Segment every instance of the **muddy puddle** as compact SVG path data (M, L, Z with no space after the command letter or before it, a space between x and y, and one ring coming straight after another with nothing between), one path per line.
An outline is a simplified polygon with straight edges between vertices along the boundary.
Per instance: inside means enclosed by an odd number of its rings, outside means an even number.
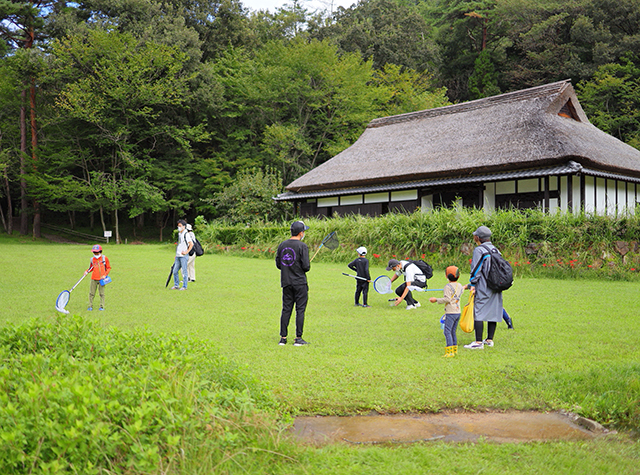
M575 423L576 417L561 413L511 412L504 413L447 413L433 414L371 415L346 417L334 416L316 416L296 418L292 431L295 437L302 442L318 445L337 443L363 444L412 443L427 441L474 442L481 440L499 443L563 440L587 440L598 436L600 431L591 427L590 431ZM588 420L577 420L589 428Z

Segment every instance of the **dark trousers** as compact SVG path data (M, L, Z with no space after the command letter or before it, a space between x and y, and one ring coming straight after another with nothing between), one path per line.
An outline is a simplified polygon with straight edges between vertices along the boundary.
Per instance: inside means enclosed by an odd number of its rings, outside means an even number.
M355 304L358 304L360 299L361 293L363 298L363 305L368 305L368 297L369 283L368 281L364 281L357 279L356 285L355 300Z
M461 315L462 314L445 314L445 326L443 331L446 341L446 346L457 346L457 328Z
M302 338L304 324L305 312L308 300L308 284L302 285L288 286L282 287L282 310L280 324L280 336L286 338L288 334L288 328L294 304L296 308L296 337Z
M482 336L483 335L484 323L483 321L474 321L474 328L476 337L476 341L483 341ZM497 324L496 322L487 322L487 334L488 332L487 339L489 340L493 340Z
M412 292L410 291L406 294L405 299L408 305L414 305L418 302L412 297ZM407 285L406 282L396 288L395 292L398 296L402 296L403 293Z

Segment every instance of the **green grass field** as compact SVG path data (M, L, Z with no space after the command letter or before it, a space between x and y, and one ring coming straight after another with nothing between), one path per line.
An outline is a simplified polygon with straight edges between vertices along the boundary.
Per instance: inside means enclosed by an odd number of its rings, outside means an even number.
M312 344L306 347L278 346L280 303L279 274L272 260L206 255L196 260L197 279L185 293L164 288L173 259L172 245L107 245L104 253L111 259L113 282L106 288L106 311L87 312L88 278L76 288L66 309L74 313L124 330L143 327L154 333L179 334L212 341L220 354L238 363L264 382L287 414L354 414L370 412L430 412L448 408L544 410L568 409L605 423L637 430L640 425L640 328L640 298L636 283L530 279L519 280L505 295L505 306L514 319L515 330L510 331L500 322L493 347L478 352L461 348L474 337L459 330L459 357L443 359L445 342L438 322L444 308L427 301L437 291L417 295L423 307L414 311L388 307L387 296L370 292L368 309L353 306L354 280L340 274L349 271L345 264L313 262L309 276L310 294L304 337ZM511 473L638 473L638 442L625 438L579 443L562 442L496 446L489 444L463 445L428 444L397 448L373 447L295 448L295 463L272 469L265 468L263 473ZM74 285L88 265L91 253L88 245L54 245L3 236L0 240L2 324L17 324L34 317L53 319L56 295ZM446 279L438 268L429 286L441 289ZM386 273L383 268L372 268L372 276Z

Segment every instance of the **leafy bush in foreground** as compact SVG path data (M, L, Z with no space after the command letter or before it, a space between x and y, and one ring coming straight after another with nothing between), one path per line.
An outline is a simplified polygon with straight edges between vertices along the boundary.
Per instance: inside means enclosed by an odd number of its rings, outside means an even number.
M0 473L178 473L195 459L213 469L246 449L247 444L259 447L269 436L259 423L273 404L255 381L215 354L207 343L140 332L125 333L112 328L106 329L78 317L61 317L53 324L33 320L19 327L0 328Z

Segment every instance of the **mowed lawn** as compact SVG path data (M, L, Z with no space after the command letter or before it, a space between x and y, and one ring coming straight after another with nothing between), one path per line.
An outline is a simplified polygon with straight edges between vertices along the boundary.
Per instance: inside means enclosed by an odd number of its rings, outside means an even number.
M474 338L458 329L459 355L454 359L442 358L445 344L439 322L444 307L428 303L428 297L442 292L418 293L422 308L412 311L389 307L388 296L370 291L368 309L353 306L354 280L341 274L350 270L343 264L313 262L309 275L310 295L304 336L311 344L305 347L278 346L281 297L278 272L272 259L207 254L196 259L197 281L185 292L172 291L164 286L174 257L172 245L105 245L105 253L111 261L113 282L106 289L106 311L87 312L88 277L72 293L67 310L123 329L141 327L160 333L176 333L213 341L221 353L256 375L293 414L354 414L376 410L382 412L435 411L450 408L485 409L571 409L596 400L609 391L624 390L616 385L640 359L640 324L640 296L637 283L531 279L520 279L504 296L505 306L514 319L515 330L507 330L505 323L499 323L494 348L467 350L461 347ZM27 239L4 238L0 242L2 324L19 323L33 317L55 318L55 299L62 290L71 288L88 265L91 254L89 245L35 243ZM429 286L440 289L445 283L443 271L436 269ZM381 262L372 262L372 275L387 274ZM295 334L295 321L291 321L290 336Z

